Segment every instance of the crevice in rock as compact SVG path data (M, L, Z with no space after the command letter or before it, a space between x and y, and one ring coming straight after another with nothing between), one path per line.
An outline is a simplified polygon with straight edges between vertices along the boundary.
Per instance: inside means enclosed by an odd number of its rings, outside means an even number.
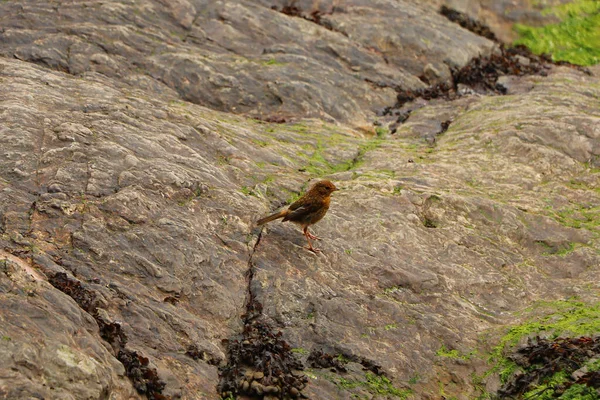
M31 203L29 208L27 212L28 218L28 228L26 233L29 237L32 234L33 230L34 217L36 212L37 212L38 202L40 199L40 195L36 193L36 199Z
M209 352L200 348L195 344L190 344L187 348L185 354L191 358L195 360L202 360L209 364L209 365L218 366L221 360Z
M423 225L428 228L437 228L438 225L437 224L434 220L430 219L431 218L424 217L423 220Z
M248 261L248 270L247 274L248 274L247 278L249 279L248 284L248 295L252 295L250 286L252 277L253 279L254 269L254 264L252 263L252 259L257 249L262 238L264 227L260 227L260 230L258 234L257 239L250 253Z
M294 118L290 116L286 116L275 114L272 114L268 115L251 115L252 118L258 121L263 122L269 123L282 124L291 122L295 119Z
M301 371L304 367L291 351L291 346L283 339L281 331L275 332L262 313L263 307L257 298L254 288L255 265L253 261L253 257L262 236L262 228L249 257L246 278L248 287L245 308L245 312L241 317L244 324L243 332L232 339L223 341L227 348L227 365L220 368L220 381L217 388L219 394L224 398L234 396L243 395L253 399L261 399L267 396L281 399L305 397L301 392L306 386L308 379Z
M329 30L340 34L348 37L347 33L336 29L326 20L322 18L325 15L332 15L335 11L339 11L339 7L332 6L328 12L323 12L317 9L306 12L296 5L296 0L291 0L289 5L284 6L280 9L277 8L277 6L271 6L272 9L282 13L289 16L302 18L308 21L312 22Z
M73 74L71 65L72 61L71 51L72 51L73 44L72 43L67 47L66 56L66 63L68 67L69 71L69 74L74 75L76 74Z
M396 117L396 120L391 123L388 128L391 134L396 134L398 127L408 120L413 110L410 109L402 111L397 109L392 111L391 107L388 107L382 111L381 115L392 115Z
M482 56L474 58L466 65L460 69L452 71L452 81L448 83L440 83L424 89L413 90L398 90L397 103L390 110L400 108L405 104L417 98L428 100L440 98L447 100L453 100L467 94L478 93L487 95L494 94L506 94L507 89L497 83L499 76L514 76L537 75L546 76L552 62L547 57L534 55L527 48L520 46L505 48L502 44L497 51L488 56Z
M432 131L421 134L421 138L432 148L436 146L437 142L437 137L445 133L448 129L452 121L450 120L446 120L438 123L438 126Z
M313 368L322 369L331 369L332 371L345 373L347 370L345 366L348 360L335 354L327 353L320 349L313 349L310 353L307 359L307 363Z
M14 58L22 61L31 63L39 66L45 68L49 68L49 69L65 73L66 74L71 74L69 69L57 63L55 64L48 62L48 59L41 57L33 57L27 58L17 54L14 54Z
M450 125L451 125L452 121L452 120L441 121L441 131L437 134L439 135L444 133L448 130Z
M436 228L440 225L436 214L432 211L432 207L437 203L441 202L441 198L436 195L432 195L427 197L424 203L422 212L421 213L421 220L423 224L426 228Z
M480 22L470 17L466 14L458 11L454 9L450 8L443 4L440 9L440 14L444 16L451 21L457 23L464 28L478 35L486 38L495 42L499 42L498 38L495 35L487 25Z
M186 43L190 37L195 37L192 35L193 29L193 28L196 24L197 20L202 16L202 13L198 12L196 12L196 14L194 17L190 26L190 28L186 33L182 40L182 42Z
M39 144L39 147L34 148L35 166L35 175L34 182L37 187L38 192L41 192L41 178L40 167L42 164L43 151L45 143L46 135L46 121L41 121L41 136Z
M89 183L91 178L91 171L90 164L89 160L86 160L86 175L84 187L84 192L83 194L84 196L88 194Z
M335 349L333 353L329 353L321 349L313 349L308 357L307 361L311 367L322 369L331 369L335 371L344 373L348 371L345 366L348 362L354 362L362 365L364 369L369 371L378 376L387 376L382 370L380 365L366 358L352 354L347 353L343 351L336 351Z
M170 400L171 398L162 394L166 385L159 377L156 369L149 366L149 359L135 351L126 349L127 337L120 324L116 322L106 321L99 311L99 300L95 291L86 287L79 281L69 277L65 272L59 272L49 277L48 281L54 287L72 298L79 306L83 310L92 316L96 321L99 327L99 331L101 338L110 344L118 360L124 365L126 372L137 392L145 395L151 400Z

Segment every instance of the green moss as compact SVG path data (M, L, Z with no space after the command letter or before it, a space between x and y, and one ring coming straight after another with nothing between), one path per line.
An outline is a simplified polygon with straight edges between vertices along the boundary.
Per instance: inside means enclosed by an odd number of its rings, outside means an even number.
M442 345L442 346L436 353L437 356L445 358L456 359L468 360L475 354L474 352L470 352L467 354L462 354L457 350L456 349L450 350L445 347L445 345Z
M302 121L291 124L277 124L272 127L274 134L269 139L287 144L284 156L295 155L290 158L295 163L306 161L298 170L308 172L311 176L320 177L354 169L361 165L364 154L380 146L383 140L379 138L367 140L340 133L338 127L332 125L324 124L318 127L311 125L311 121ZM337 148L346 152L357 147L357 154L352 158L339 161L332 159L330 151ZM384 171L385 174L393 175L392 171Z
M373 395L390 396L394 398L406 399L413 391L409 389L399 389L395 387L389 379L383 376L379 376L369 372L367 372L364 381L362 381L351 379L340 378L335 382L338 386L347 390L351 390L357 388L363 388Z
M268 146L269 143L267 141L256 139L251 139L251 142L255 144L260 147L264 147Z
M593 372L591 371L596 371L600 370L600 359L597 359L592 361L587 364L588 371Z
M303 348L292 348L291 351L292 353L301 354L309 354L309 351Z
M302 122L298 122L290 125L283 125L282 127L288 130L301 133L307 133L308 130L308 126Z
M506 383L510 377L514 375L514 374L519 368L517 364L513 361L508 359L502 359L499 364L500 368L499 369L499 375L501 383Z
M378 139L371 140L359 146L357 155L355 158L335 164L328 161L324 158L323 153L325 147L322 140L319 139L314 152L308 161L308 165L304 169L312 175L317 176L324 176L340 172L348 171L356 168L362 165L364 156L366 153L375 149L381 145L382 140Z
M247 195L258 197L255 191L252 189L246 186L242 186L242 187L240 190L243 194L249 196Z
M555 211L552 207L548 206L546 209L550 215L553 218L562 225L578 229L586 229L593 232L600 233L600 207L595 207L575 206Z
M588 161L589 162L584 162L583 164L589 172L590 172L594 174L600 174L600 168L596 167L594 167L592 163ZM600 89L600 86L599 87Z
M584 182L579 181L575 179L571 179L567 184L567 186L573 189L580 189L585 190L589 189L588 185Z
M407 396L413 392L408 389L402 390L395 388L392 384L390 380L383 376L378 376L374 374L368 373L366 375L366 386L368 390L372 393L376 394L396 396L403 399L409 397Z
M280 62L278 61L274 58L270 58L269 60L263 61L261 63L262 65L269 66L282 66L286 64L287 63Z
M555 374L537 385L531 390L523 394L523 399L550 400L556 399L569 400L599 400L600 396L596 390L592 387L580 384L571 385L568 389L563 392L562 390L558 391L563 385L569 381L567 372L562 371Z
M393 294L397 292L400 292L402 288L398 286L394 286L384 289L384 294L389 295Z
M375 128L375 131L378 138L382 138L387 135L387 134L389 131L387 128L378 126L380 127L378 127Z
M337 383L338 386L347 390L350 390L360 386L360 384L358 381L346 379L341 377Z
M379 139L373 139L359 146L358 156L353 160L352 168L356 168L362 165L365 154L371 151L376 149L382 145L383 141Z
M567 380L567 374L563 371L562 371L555 374L544 382L542 382L530 391L524 394L524 398L533 398L543 400L547 400L559 398L556 393L554 389L559 385L564 384Z
M368 326L364 329L366 329L366 332L361 335L361 337L368 337L373 335L377 332L377 328L372 326Z
M509 343L516 344L520 338L529 333L538 333L545 332L552 333L551 337L556 338L563 334L578 335L588 335L596 332L600 332L600 303L588 304L573 298L571 299L547 302L543 301L537 302L534 306L527 308L524 312L540 311L547 315L529 321L522 325L509 329L509 335L505 336L504 343Z
M169 105L172 106L188 107L191 104L189 103L184 101L178 100L171 100L170 102L169 100Z
M309 377L309 378L314 380L318 379L318 376L316 375L314 370L310 368L308 368L304 370L304 374Z
M351 361L350 360L342 354L338 354L335 358L342 363L346 364Z
M563 257L571 253L576 249L576 245L575 244L570 242L565 247L558 249L555 253L554 251L554 255L557 255Z
M600 396L595 388L591 386L584 385L580 384L574 384L567 389L559 398L563 400L600 400Z
M446 393L445 390L446 385L444 383L440 382L438 383L439 387L439 394L442 399L451 400L456 400L458 399L454 396L451 396Z
M515 29L520 37L514 44L522 44L528 47L536 54L546 53L551 54L554 60L561 60L580 65L592 65L600 62L600 2L593 0L578 0L548 9L544 12L553 14L560 18L561 22L538 27L516 24Z
M473 188L481 187L482 186L480 182L476 179L474 178L470 178L465 181L465 182L467 185Z
M289 195L286 201L286 204L291 204L297 200L301 197L301 193L295 193L289 192Z
M492 397L490 393L489 394L485 388L484 377L485 376L475 373L477 372L472 372L471 375L471 381L475 390L480 393L479 394L476 398L476 400L490 400Z

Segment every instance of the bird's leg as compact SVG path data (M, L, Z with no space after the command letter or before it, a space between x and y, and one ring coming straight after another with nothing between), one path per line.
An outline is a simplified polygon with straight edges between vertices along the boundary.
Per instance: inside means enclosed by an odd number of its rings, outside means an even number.
M308 228L306 225L303 230L304 234L307 239L308 245L307 249L315 253L317 253L321 251L321 250L313 248L311 243L310 240L309 236L313 236L308 232Z
M322 239L312 234L308 231L308 227L305 228L305 234L311 239L316 240L320 240Z

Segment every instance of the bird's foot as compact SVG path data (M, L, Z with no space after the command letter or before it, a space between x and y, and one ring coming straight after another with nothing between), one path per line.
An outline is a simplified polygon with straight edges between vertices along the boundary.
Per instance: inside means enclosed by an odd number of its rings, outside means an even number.
M319 249L314 248L311 246L305 246L304 248L316 254L323 252Z
M307 231L307 237L313 240L320 240L322 239L314 235Z

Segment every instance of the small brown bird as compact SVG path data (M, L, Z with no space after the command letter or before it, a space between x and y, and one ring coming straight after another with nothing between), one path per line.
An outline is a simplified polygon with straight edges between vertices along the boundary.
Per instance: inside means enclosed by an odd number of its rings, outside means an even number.
M304 234L308 242L308 249L316 253L321 250L313 248L310 239L319 240L319 238L313 235L308 231L308 227L322 219L328 210L330 203L330 194L338 189L330 180L321 180L314 185L305 194L287 208L279 212L256 221L258 225L262 225L266 223L283 217L282 222L289 221L296 223L302 226Z

